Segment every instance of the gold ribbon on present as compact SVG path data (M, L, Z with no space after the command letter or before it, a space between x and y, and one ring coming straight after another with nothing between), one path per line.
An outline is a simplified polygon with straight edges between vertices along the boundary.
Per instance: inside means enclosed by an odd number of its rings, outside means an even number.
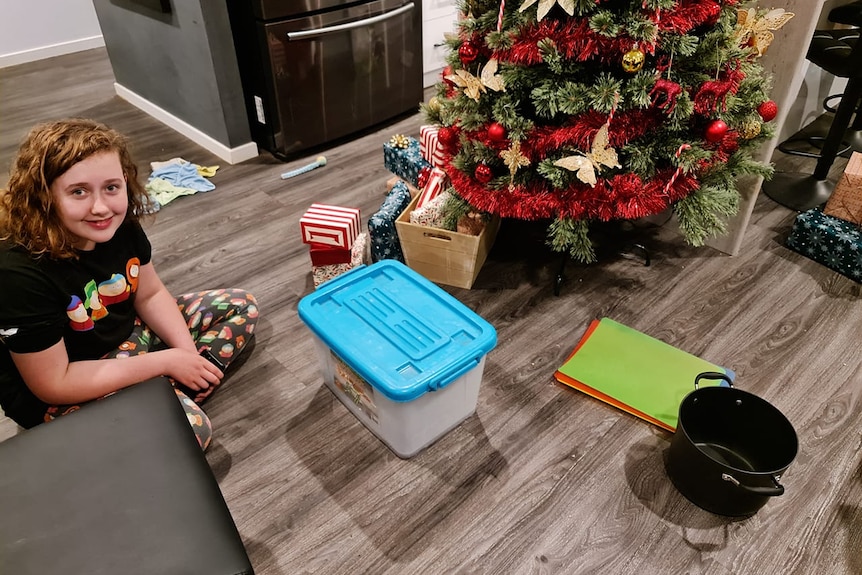
M390 137L389 143L392 147L405 149L409 147L409 139L405 135L401 134L397 134Z

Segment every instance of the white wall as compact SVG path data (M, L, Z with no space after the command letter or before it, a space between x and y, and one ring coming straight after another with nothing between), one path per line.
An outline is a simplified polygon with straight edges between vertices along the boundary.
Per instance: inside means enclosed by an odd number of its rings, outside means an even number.
M101 46L104 44L92 0L4 0L0 9L0 67L5 67Z

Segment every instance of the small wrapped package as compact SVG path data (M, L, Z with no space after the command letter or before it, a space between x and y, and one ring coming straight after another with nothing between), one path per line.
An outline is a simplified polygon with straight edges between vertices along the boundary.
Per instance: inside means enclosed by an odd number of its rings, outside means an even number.
M826 266L835 271L857 282L862 284L862 232L858 226L847 221L827 215L817 207L796 216L791 232L786 242L787 247Z
M823 211L824 215L835 217L862 226L862 154L854 151L843 174L836 184L834 190Z
M350 251L351 255L351 260L347 263L319 266L312 266L312 275L315 289L323 283L348 271L366 263L367 240L368 234L362 232L356 238Z
M349 263L352 259L352 249L335 248L326 246L320 246L316 244L311 244L309 252L313 266L323 266Z
M402 178L414 186L419 186L419 175L421 170L426 167L431 167L430 163L421 156L419 141L415 138L400 135L396 135L383 145L384 157L384 166L391 172Z
M417 203L417 208L423 208L429 202L440 195L449 185L448 175L441 168L433 168L430 173L428 180L425 184L420 193Z
M420 150L424 159L428 161L433 166L439 168L443 168L445 164L445 155L438 138L439 127L432 125L424 125L420 127Z
M368 220L368 232L370 237L371 255L372 263L385 259L396 259L403 263L404 259L395 225L395 221L411 201L411 196L406 184L402 182L397 182L389 193L378 211Z
M417 207L410 212L409 219L410 223L423 226L441 229L445 228L444 227L445 216L444 207L450 196L448 192L444 192L420 208L417 201Z

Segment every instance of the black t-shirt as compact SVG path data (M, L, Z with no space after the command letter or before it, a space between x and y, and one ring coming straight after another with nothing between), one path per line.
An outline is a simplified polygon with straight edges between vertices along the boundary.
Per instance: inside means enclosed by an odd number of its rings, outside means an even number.
M55 260L46 256L34 257L21 247L0 241L0 403L6 415L27 429L42 422L47 405L34 396L26 386L11 359L9 352L25 353L45 350L63 339L70 361L96 359L117 348L132 332L135 319L134 301L141 266L151 262L151 245L138 223L126 222L117 231L112 239L96 246L93 251L80 252L80 259Z

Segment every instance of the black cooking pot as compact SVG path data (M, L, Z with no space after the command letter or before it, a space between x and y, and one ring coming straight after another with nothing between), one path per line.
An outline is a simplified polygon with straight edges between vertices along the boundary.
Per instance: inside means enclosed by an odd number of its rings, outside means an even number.
M723 373L706 372L698 375L694 381L695 390L688 394L680 404L678 422L666 459L666 472L676 488L694 504L713 513L730 516L752 515L772 497L782 495L785 491L779 480L796 456L798 445L797 436L790 422L778 409L760 397L733 387L731 379ZM700 379L725 380L729 387L720 386L698 387Z

